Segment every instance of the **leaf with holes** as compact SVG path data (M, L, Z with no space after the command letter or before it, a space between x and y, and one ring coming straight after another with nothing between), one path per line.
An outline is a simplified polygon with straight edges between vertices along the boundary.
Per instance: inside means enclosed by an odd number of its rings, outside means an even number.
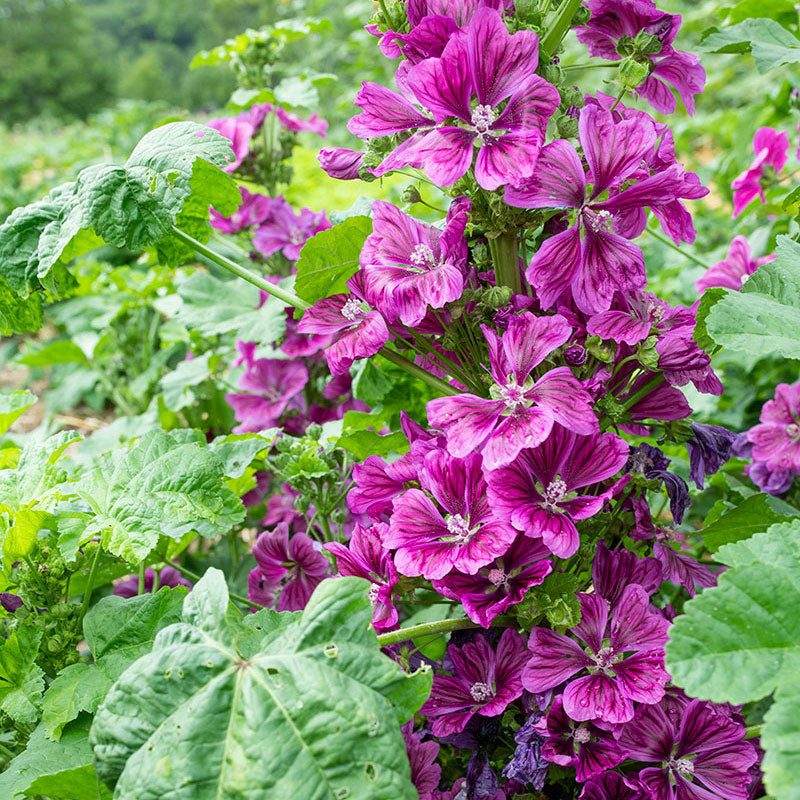
M425 700L432 684L429 672L409 674L381 653L371 625L372 608L367 597L368 583L358 578L327 579L318 587L304 611L286 621L269 619L257 634L230 610L223 574L211 568L183 603L183 622L164 629L157 636L151 653L134 663L113 686L97 714L90 735L98 772L109 785L115 784L115 800L156 800L168 795L174 800L239 800L255 787L262 797L301 797L305 800L370 800L376 797L417 800L399 727Z

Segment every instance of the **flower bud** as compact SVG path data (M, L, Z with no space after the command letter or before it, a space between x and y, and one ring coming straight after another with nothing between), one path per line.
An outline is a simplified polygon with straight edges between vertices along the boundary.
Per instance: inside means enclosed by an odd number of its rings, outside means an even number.
M421 196L417 188L413 185L408 185L403 190L401 194L401 201L406 204L415 204L421 202Z
M571 366L581 366L586 362L587 354L586 349L578 344L568 346L564 352L564 357L567 364Z
M635 88L644 83L651 73L653 66L653 62L646 58L643 63L632 56L621 60L619 68L619 79L623 87L630 88Z
M364 154L359 152L339 147L328 147L320 150L317 157L321 167L329 176L342 180L350 180L357 179L363 162Z

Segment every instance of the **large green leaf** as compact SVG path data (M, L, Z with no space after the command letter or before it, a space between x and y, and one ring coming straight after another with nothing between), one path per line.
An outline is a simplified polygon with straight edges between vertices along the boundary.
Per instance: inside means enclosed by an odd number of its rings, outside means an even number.
M800 728L800 678L795 677L780 685L775 694L773 704L765 715L760 745L765 749L765 754L761 767L765 776L765 781L771 795L780 800L798 800L800 796Z
M297 266L297 273L295 281L295 291L301 298L310 303L337 293L347 292L346 282L358 269L360 252L367 237L372 231L372 220L365 216L354 216L327 230L322 231L307 241L302 250Z
M60 741L54 742L47 738L42 723L33 731L25 751L12 760L8 767L0 776L0 797L9 800L17 798L45 795L53 800L110 800L112 794L98 779L93 765L92 752L88 739L90 719L85 713L81 718L67 727Z
M417 799L398 727L424 702L430 688L430 673L409 675L380 652L373 629L366 582L356 578L326 580L317 588L303 614L287 623L265 625L258 636L230 612L223 574L211 569L184 602L183 621L158 633L152 652L133 664L113 687L96 716L90 735L99 774L110 784L116 781L115 800L154 800L168 795L173 800L238 800L247 796L325 800Z
M12 289L10 285L0 272L0 336L35 332L42 326L42 302L39 294L33 294L25 298L19 297Z
M716 343L737 351L743 351L755 356L778 355L788 358L800 358L800 245L787 236L778 236L777 259L761 267L745 284L740 292L731 292L710 307L706 320L706 332Z
M759 71L763 73L782 65L800 62L800 40L775 20L766 18L746 19L737 25L718 30L706 36L700 47L707 52L726 53L752 53Z
M0 709L17 722L31 724L38 720L41 697L44 690L44 674L36 662L42 635L42 629L23 624L14 629L0 647Z
M74 491L89 503L96 516L87 530L100 534L103 547L135 564L144 558L157 543L160 533L176 540L192 529L207 538L223 534L244 518L244 510L240 500L225 484L223 460L207 447L201 446L199 434L181 430L169 432L154 430L145 434L129 449L118 450L99 458L96 467L76 484Z
M180 612L187 590L182 587L171 589L165 587L154 594L150 593L127 599L115 596L104 597L92 607L84 619L84 633L95 663L80 662L66 667L48 688L42 702L42 720L48 737L58 740L65 725L75 719L83 711L94 713L113 683L135 660L149 652L156 635L161 629L180 620Z

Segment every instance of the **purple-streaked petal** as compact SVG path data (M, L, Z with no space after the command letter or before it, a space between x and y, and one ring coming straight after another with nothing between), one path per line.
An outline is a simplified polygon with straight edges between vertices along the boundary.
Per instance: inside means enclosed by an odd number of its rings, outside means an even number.
M364 138L372 138L384 136L399 132L433 125L433 120L417 111L412 104L397 92L372 82L362 82L362 88L358 93L354 102L363 109L362 113L355 116L347 123L348 130L355 135Z
M447 444L449 452L458 457L464 457L479 449L483 443L495 428L505 407L504 401L495 401L479 398L473 395L466 394L453 397L437 398L428 402L427 407L428 419L431 427L443 429L447 436Z
M631 700L624 695L616 681L601 673L597 673L570 682L565 689L563 696L564 707L569 717L576 721L587 721L598 719L611 724L625 723L633 718L634 709Z
M574 147L565 140L556 140L541 149L535 174L513 186L506 187L504 194L504 201L511 206L523 208L578 208L585 202L586 186L583 168L579 157Z
M528 648L531 652L531 656L522 671L522 683L527 690L533 692L544 692L557 686L584 668L594 664L575 641L548 629L534 628L531 632L528 643Z
M556 302L570 287L581 270L583 252L579 227L574 226L545 240L539 249L534 255L526 272L526 278L535 289L542 307L546 309L552 307Z

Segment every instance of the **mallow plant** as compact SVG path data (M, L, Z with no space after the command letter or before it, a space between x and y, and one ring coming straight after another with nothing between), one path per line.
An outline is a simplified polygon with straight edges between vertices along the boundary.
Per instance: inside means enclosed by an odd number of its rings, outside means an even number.
M649 236L682 253L696 241L692 210L710 191L682 162L666 117L681 103L691 114L707 77L698 56L679 49L681 19L646 0L531 2L410 0L381 5L368 26L381 57L395 62L395 86L364 82L348 127L361 146L322 148L320 166L337 179L370 181L398 171L413 177L402 207L379 199L332 219L315 210L293 210L276 192L274 130L324 125L280 111L249 60L230 57L253 81L232 118L167 124L144 136L125 164L91 167L0 225L0 284L5 328L18 334L37 329L43 304L71 293L73 259L102 243L154 251L167 268L203 259L257 288L282 326L269 343L239 338L235 434L212 437L184 428L150 431L105 448L76 445L69 433L0 450L0 506L7 637L0 651L0 711L15 723L0 784L8 796L151 798L318 798L730 800L798 796L798 684L800 383L778 384L752 429L737 432L693 418L691 402L708 402L725 391L711 361L719 347L791 359L800 356L800 247L793 237L800 194L782 182L792 131L754 130L754 161L733 184L736 218L757 201L788 221L773 253L753 253L741 228L731 229L729 254L702 274L693 306L675 305L649 291L642 240ZM761 70L791 62L794 34L774 20L751 20L709 35L705 49L753 53ZM261 513L244 597L231 571L193 572L201 542L243 530L247 507ZM580 46L609 77L601 90L575 87L566 55ZM246 265L208 244L212 229L250 238L255 257ZM437 221L407 213L431 188L444 205ZM3 399L0 420L6 428L33 400L21 393ZM136 567L139 572L99 599L95 590ZM232 176L258 178L266 194L238 185ZM261 150L274 167L250 160Z

